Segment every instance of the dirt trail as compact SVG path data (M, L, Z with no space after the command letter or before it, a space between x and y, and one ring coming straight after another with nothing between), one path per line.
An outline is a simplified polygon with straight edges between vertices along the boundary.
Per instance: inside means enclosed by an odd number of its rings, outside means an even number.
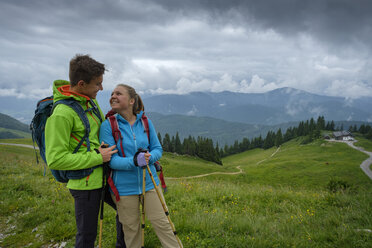
M280 149L280 145L275 152L271 154L270 158L274 156ZM265 160L262 160L256 163L256 165L258 165L263 162L267 160L268 159L263 159Z
M243 173L243 170L239 167L241 166L237 166L236 168L240 171L234 172L215 172L204 174L194 176L182 177L166 177L166 179L176 180L177 179L186 179L197 178L213 175L219 174L226 175L235 175Z
M240 166L238 166L235 168L239 170L236 172L215 172L204 174L194 176L182 177L166 177L166 179L173 180L182 179L186 179L199 178L208 176L213 175L235 175L244 173ZM20 144L8 143L0 143L0 145L4 145L19 146L29 148L35 148L31 145ZM273 157L280 149L280 147L276 148L278 149L269 157ZM263 160L258 162L257 164L259 164L264 161L267 159L265 159ZM36 149L38 149L37 146Z
M29 148L33 148L31 149L35 148L31 145L22 144L8 143L0 143L0 145L4 145L17 146ZM38 150L40 148L36 147L34 147Z
M213 175L218 175L216 174L223 175L235 175L239 174L244 173L240 166L237 166L236 169L240 170L236 172L215 172L204 174L194 176L182 177L166 177L166 179L176 180L179 179L186 179L199 178L208 176ZM278 147L278 149L269 157L272 157L279 151L280 147ZM258 164L266 160L266 159L263 160L258 162L257 164Z

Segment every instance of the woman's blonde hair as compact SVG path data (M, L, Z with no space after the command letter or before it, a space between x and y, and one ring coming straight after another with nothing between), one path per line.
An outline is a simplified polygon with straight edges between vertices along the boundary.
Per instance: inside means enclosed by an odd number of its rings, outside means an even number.
M124 84L118 84L117 87L119 86L124 87L127 91L129 95L130 98L135 100L133 107L133 114L135 115L141 112L142 111L144 111L144 106L143 102L141 98L136 92L134 88L128 85Z

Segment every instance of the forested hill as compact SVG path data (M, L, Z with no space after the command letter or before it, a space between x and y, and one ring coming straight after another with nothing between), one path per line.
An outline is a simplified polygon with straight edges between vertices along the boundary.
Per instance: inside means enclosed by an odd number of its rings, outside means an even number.
M10 116L0 113L0 127L3 128L15 130L21 131L29 133L30 132L29 127L29 126L15 119Z

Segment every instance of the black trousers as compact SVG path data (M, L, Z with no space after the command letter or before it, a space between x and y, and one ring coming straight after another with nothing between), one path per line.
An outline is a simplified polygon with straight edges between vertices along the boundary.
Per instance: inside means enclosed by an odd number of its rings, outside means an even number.
M99 215L100 204L102 193L102 189L90 190L74 190L70 189L70 194L74 197L75 205L75 216L77 228L76 238L75 245L76 248L94 248L94 244L96 239L97 233L98 213ZM118 219L118 216L116 216L116 221L117 237L116 248L125 248L124 238L124 234L122 230L122 226Z

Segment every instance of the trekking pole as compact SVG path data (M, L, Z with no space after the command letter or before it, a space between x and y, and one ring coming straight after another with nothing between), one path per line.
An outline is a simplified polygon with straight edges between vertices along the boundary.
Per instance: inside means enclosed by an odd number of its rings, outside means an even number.
M155 188L155 189L160 201L161 201L162 206L166 216L167 216L169 222L173 232L175 236L180 247L181 248L183 247L181 242L178 236L177 237L177 232L173 223L170 218L169 213L169 212L165 203L160 193L150 169L148 163L146 167Z
M105 189L105 181L106 171L105 166L108 166L105 162L102 166L102 175L103 173L102 180L102 189L101 196L100 213L100 224L99 241L99 248L102 248L102 240L103 222L103 213L104 207Z
M104 189L102 189L102 197L100 209L100 224L99 241L99 248L103 247L102 246L102 239L103 223L103 215L104 199Z
M143 183L142 190L143 190L141 199L142 211L142 218L141 222L142 234L142 238L141 247L144 248L144 241L145 223L145 199L146 181L146 171L144 167L143 169Z

